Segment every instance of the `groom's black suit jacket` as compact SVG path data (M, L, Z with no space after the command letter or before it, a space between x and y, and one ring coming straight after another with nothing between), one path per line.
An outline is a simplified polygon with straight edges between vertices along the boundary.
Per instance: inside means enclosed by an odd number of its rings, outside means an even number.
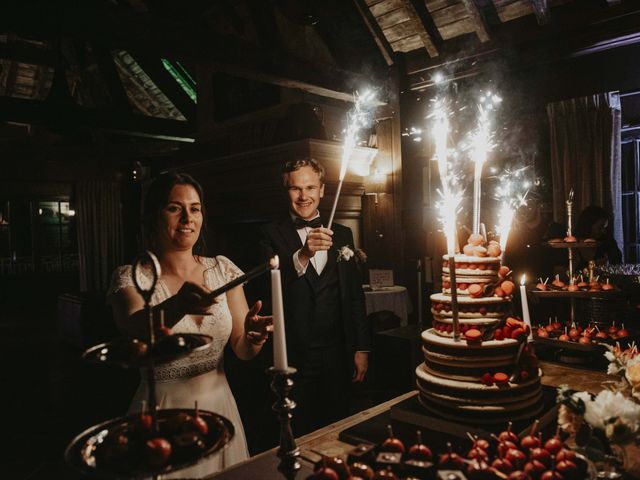
M279 258L283 285L283 298L289 363L294 367L301 366L308 348L313 340L310 336L313 331L312 324L314 320L315 296L314 280L309 270L314 267L309 263L305 275L298 277L293 262L293 254L303 246L291 217L286 217L263 226L261 243L265 254L269 256L277 254ZM333 224L333 244L328 253L328 262L320 277L332 268L337 268L339 288L341 318L336 320L342 328L347 365L353 365L353 356L356 351L370 351L371 336L366 318L364 294L354 258L338 260L340 247L346 246L355 251L351 229L338 224Z

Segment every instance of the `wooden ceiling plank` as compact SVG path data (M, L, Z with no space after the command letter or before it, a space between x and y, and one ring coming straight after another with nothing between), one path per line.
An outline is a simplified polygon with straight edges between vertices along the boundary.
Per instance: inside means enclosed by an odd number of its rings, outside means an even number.
M396 24L409 20L410 18L409 14L405 8L399 8L376 18L376 20L382 30L383 29L388 28Z
M393 47L395 51L406 52L412 51L423 47L423 42L419 35L415 35L413 36L404 38L392 43L392 47Z
M431 15L436 26L439 28L444 25L452 23L459 21L468 17L468 12L464 4L460 3L455 5L449 6L435 11L431 11Z
M510 3L499 6L497 6L498 14L502 23L504 23L533 13L533 8L531 4L528 0L520 0L515 2Z
M455 22L445 25L439 27L440 32L442 33L443 39L447 40L458 37L465 34L472 33L476 33L474 21L473 22L467 18L463 20Z
M383 58L388 66L392 66L394 62L393 57L394 53L392 48L368 6L364 2L363 0L354 0L354 3L365 25L370 32Z
M383 0L383 1L372 6L368 8L373 16L377 18L385 14L403 7L403 0Z
M457 5L461 5L459 0L425 0L425 5L430 12L434 12L440 10L444 8L452 7Z

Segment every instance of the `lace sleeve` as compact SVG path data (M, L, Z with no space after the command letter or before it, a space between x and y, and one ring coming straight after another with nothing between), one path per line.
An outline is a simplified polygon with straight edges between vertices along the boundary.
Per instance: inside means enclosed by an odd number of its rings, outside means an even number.
M125 288L134 286L132 276L132 269L131 265L125 265L115 268L117 269L113 272L109 288L107 292L107 298L117 293L121 290Z
M242 275L243 275L243 271L238 267L228 258L220 255L215 257L215 260L217 263L225 283L235 279Z

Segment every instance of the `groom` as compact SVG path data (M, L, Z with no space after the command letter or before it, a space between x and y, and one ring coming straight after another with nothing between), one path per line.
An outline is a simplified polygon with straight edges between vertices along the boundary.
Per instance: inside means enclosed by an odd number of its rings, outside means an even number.
M364 296L353 255L355 249L351 229L334 223L331 230L322 226L318 206L324 195L324 169L316 160L305 158L288 162L283 166L282 179L289 201L289 212L281 219L262 228L262 244L267 255L279 255L282 277L285 321L289 364L298 370L291 395L298 404L293 416L292 424L296 437L317 429L348 415L350 383L362 381L368 368L368 352L370 348L370 333L366 319Z

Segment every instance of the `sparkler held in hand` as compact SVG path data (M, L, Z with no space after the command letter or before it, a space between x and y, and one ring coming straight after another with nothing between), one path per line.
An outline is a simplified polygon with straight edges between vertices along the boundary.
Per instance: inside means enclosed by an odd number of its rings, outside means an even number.
M361 129L368 127L371 123L371 118L372 110L377 103L375 93L371 90L367 90L361 95L355 94L356 99L354 108L347 113L347 118L348 124L346 129L339 177L339 181L334 200L328 223L327 228L331 229L343 182L345 178L351 155L359 140L358 136Z

